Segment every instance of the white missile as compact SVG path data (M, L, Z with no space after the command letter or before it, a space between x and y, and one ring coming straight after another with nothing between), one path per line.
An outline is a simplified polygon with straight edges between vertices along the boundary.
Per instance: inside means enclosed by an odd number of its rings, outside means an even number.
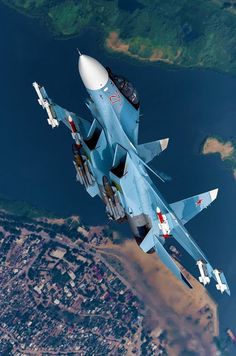
M75 141L77 145L81 145L81 137L73 120L71 116L69 114L68 119L68 121L71 129L71 133L72 137Z
M106 211L108 215L109 219L114 219L112 218L113 214L110 204L110 203L106 195L104 195L104 199L106 206Z
M47 96L46 92L43 87L41 87L36 81L35 83L34 81L33 86L35 89L38 96L38 101L41 106L45 109L46 109L48 115L48 119L47 120L50 126L52 126L52 128L59 126L59 122L56 118L56 116L53 112L50 103L44 97L42 94L41 90L43 90Z
M115 199L116 206L120 216L122 219L125 215L125 212L121 203L117 195L117 192L114 197Z
M224 283L224 278L225 280L223 273L216 269L213 270L213 272L216 280L217 282L216 287L217 291L218 289L222 294L223 292L228 290L228 287L226 283Z
M73 161L74 166L76 170L77 175L76 176L77 182L78 180L81 184L85 184L83 182L82 174L79 170L75 161Z
M93 178L92 174L91 174L88 166L88 162L86 160L83 165L84 170L88 181L89 185L93 185Z
M157 207L156 210L157 216L159 221L158 225L163 234L163 237L166 238L170 237L170 229L168 221L166 215L164 215L161 211L159 207Z
M78 167L78 171L79 171L82 177L83 181L83 183L87 189L90 185L90 184L88 180L87 176L84 171L82 167Z
M77 173L76 177L77 181L78 181L83 185L87 186L88 185L86 181L85 180L84 176L83 171L80 166L79 168L74 160L73 163Z
M112 212L113 219L116 220L117 218L117 213L114 208L114 204L113 206L112 202L110 198L108 198L109 205Z
M34 81L33 86L35 89L38 96L38 101L40 105L44 108L44 99L40 90L41 89L40 85L36 82L35 83Z
M48 115L48 119L47 120L49 125L53 127L51 128L54 128L58 126L59 126L59 122L54 116L52 113L52 109L48 101L46 99L44 102L44 106L46 110Z
M210 277L205 263L201 260L198 260L200 261L196 261L198 262L196 263L199 269L200 275L199 280L205 287L205 285L210 283Z

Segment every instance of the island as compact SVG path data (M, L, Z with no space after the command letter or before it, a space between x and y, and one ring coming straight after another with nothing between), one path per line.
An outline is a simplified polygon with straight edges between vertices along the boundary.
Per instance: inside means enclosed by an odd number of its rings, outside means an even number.
M204 287L185 270L185 274L194 288L189 290L178 280L171 273L156 256L143 253L133 239L127 239L116 232L112 231L106 226L85 226L77 215L65 218L41 215L41 211L27 209L28 214L24 216L19 204L8 203L0 201L0 291L1 296L0 311L0 355L47 355L51 354L90 355L209 355L216 355L219 344L219 324L217 306ZM177 251L172 248L173 256L183 270Z
M206 155L211 154L219 154L222 161L226 161L230 163L230 167L232 167L233 173L236 180L236 148L235 144L231 141L224 141L220 138L214 137L215 136L210 136L204 140L204 142L202 146L202 154Z
M152 0L99 0L63 0L59 1L53 0L2 0L3 3L26 15L38 18L47 25L51 32L58 38L69 38L80 34L82 30L92 27L99 30L105 47L108 51L129 56L143 62L160 62L176 68L208 68L219 71L236 74L235 50L236 46L236 2L232 0L228 1L220 0Z

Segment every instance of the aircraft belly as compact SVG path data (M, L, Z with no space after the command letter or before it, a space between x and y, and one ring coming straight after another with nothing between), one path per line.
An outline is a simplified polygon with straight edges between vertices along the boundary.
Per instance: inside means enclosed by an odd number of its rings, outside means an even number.
M153 215L152 206L148 192L146 188L145 181L141 175L138 162L134 163L129 157L127 160L127 170L126 174L122 178L119 183L122 190L122 194L126 208L126 211L128 215L128 219L130 223L132 230L135 236L144 237L145 235L139 231L139 227L146 225L151 229L151 219L153 219Z
M93 168L94 174L96 178L98 184L102 185L102 179L104 175L107 176L109 175L109 172L111 164L111 156L109 155L109 151L106 149L102 150L95 150L91 152L90 151L90 155L89 159Z

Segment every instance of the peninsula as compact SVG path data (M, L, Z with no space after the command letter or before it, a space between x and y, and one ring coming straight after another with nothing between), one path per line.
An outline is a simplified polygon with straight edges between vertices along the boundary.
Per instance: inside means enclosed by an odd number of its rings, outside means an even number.
M160 62L179 68L206 68L236 74L235 48L236 44L236 2L232 0L226 2L222 0L156 0L152 1L146 0L99 0L82 0L78 1L72 0L51 1L43 0L2 0L3 3L26 15L37 18L47 25L50 30L56 37L67 38L81 34L82 30L91 27L98 29L101 34L105 48L113 53L120 53L144 62Z
M232 168L235 179L236 179L236 149L235 144L231 141L224 141L219 138L213 137L208 137L203 144L202 148L202 152L204 155L211 154L219 154L222 161L228 161L230 164Z

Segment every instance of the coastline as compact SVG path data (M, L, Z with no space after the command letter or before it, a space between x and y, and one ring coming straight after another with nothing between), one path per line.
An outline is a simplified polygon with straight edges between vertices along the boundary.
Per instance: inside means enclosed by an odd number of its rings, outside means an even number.
M147 49L153 52L151 55L146 57L141 55L138 53L132 53L129 49L129 43L126 43L125 40L119 38L118 30L114 26L104 30L104 23L101 27L96 23L92 24L91 22L79 29L78 31L68 35L56 30L50 20L49 16L39 10L39 12L35 11L32 13L23 10L17 6L5 0L2 0L2 5L7 7L20 14L26 16L39 22L40 25L45 28L52 37L56 40L64 41L79 37L85 32L90 29L99 32L101 46L105 49L108 54L115 55L122 55L124 58L134 60L137 64L146 65L158 65L171 70L208 70L230 76L234 77L236 75L235 70L227 68L224 69L219 67L206 65L201 63L193 64L189 64L184 59L179 63L175 61L181 56L182 48L178 48L173 59L163 56L163 51L162 47L158 48L150 45ZM110 39L115 34L116 38Z
M162 58L162 51L155 48L152 55L148 57L143 57L138 54L132 53L129 49L129 44L124 42L119 38L119 34L115 31L111 31L105 39L104 44L106 49L116 53L121 53L132 58L134 58L142 62L163 62L167 64L173 65L175 63L174 62L167 58Z

